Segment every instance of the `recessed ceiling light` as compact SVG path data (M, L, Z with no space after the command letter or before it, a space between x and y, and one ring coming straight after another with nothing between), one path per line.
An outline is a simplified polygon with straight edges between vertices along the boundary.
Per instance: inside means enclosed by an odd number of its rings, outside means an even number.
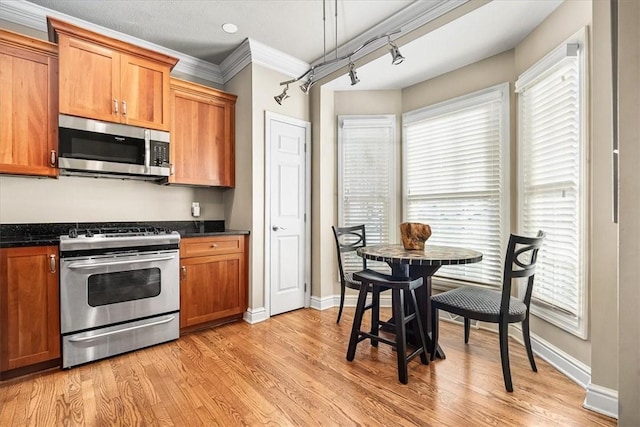
M238 27L235 25L231 23L224 23L222 26L223 31L224 31L229 34L233 34L237 32L238 31Z

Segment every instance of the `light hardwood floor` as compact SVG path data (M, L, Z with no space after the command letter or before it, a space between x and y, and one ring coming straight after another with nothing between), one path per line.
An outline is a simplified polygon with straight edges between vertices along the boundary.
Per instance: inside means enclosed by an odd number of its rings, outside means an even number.
M395 354L389 346L371 347L368 341L359 344L354 362L347 362L345 357L353 310L346 307L341 324L335 324L337 310L320 311L305 309L280 315L255 325L239 322L183 336L179 340L63 371L54 370L0 383L0 426L124 425L195 426L381 425L386 426L430 425L439 426L614 426L616 420L582 409L585 391L537 357L538 373L531 372L523 347L511 340L511 366L515 392L505 392L501 373L497 335L486 331L472 330L469 345L463 344L463 327L442 322L440 342L448 357L423 366L417 358L409 364L409 385L401 385L397 379Z

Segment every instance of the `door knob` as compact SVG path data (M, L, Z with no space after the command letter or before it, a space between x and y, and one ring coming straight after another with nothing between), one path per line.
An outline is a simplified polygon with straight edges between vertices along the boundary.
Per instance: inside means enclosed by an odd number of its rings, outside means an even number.
M288 229L286 227L282 227L275 225L273 226L272 227L273 231L284 230Z

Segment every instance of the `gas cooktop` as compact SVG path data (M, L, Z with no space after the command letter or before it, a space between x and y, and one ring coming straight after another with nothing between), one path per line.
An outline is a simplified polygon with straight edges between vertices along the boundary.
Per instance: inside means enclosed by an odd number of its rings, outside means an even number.
M125 248L167 245L177 247L180 240L179 232L170 230L166 228L150 226L133 226L129 227L82 228L73 228L69 229L68 234L60 236L60 252L70 251Z

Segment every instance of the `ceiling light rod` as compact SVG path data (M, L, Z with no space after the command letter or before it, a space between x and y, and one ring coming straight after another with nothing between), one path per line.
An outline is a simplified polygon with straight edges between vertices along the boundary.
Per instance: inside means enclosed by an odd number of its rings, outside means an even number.
M393 35L400 33L402 31L399 29L394 31L377 36L370 39L365 42L349 54L326 61L320 63L313 66L306 71L298 77L290 80L281 82L280 85L287 85L298 81L302 79L310 73L314 73L316 69L324 66L344 60L350 58L365 47L374 42L385 37L388 38ZM395 47L395 44L392 45Z

